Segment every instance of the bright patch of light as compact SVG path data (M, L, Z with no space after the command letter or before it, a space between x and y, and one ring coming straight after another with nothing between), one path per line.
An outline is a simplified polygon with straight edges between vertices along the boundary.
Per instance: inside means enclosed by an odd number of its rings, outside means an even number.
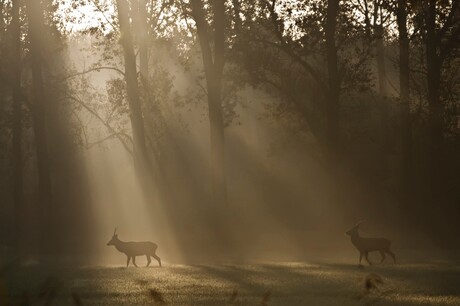
M113 30L113 26L116 12L114 3L109 0L83 0L78 3L75 1L56 1L58 8L56 12L57 16L63 21L65 31L69 33L76 33L81 32L95 28L99 28L103 33L107 33Z

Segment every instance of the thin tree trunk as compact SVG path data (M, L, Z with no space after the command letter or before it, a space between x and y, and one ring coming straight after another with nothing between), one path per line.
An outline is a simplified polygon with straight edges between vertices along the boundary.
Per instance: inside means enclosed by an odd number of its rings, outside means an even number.
M241 13L241 5L240 0L232 0L234 17L235 28L235 32L238 33L240 32L242 25L242 20L240 15Z
M426 25L427 30L426 45L427 79L428 99L429 109L428 126L429 132L428 136L429 170L429 181L431 203L434 205L440 198L442 194L441 188L443 179L444 163L443 159L444 147L443 122L444 107L440 98L440 87L442 63L437 53L436 24L436 1L432 0L428 4L427 20Z
M17 251L20 252L22 240L24 237L22 229L23 193L23 165L22 142L22 108L21 87L20 44L21 37L19 16L20 4L20 0L13 0L12 5L12 15L11 28L12 46L11 51L12 69L11 73L13 84L13 151L13 167L14 201L15 211L14 218L16 238L15 239L15 243L17 247Z
M326 49L328 77L328 82L329 92L327 93L328 97L326 125L328 149L329 149L329 154L331 158L337 157L339 154L339 126L340 88L338 73L338 62L337 49L335 40L335 36L339 6L339 0L328 0L325 35L326 41Z
M210 129L211 153L211 179L213 198L215 202L223 205L227 205L227 195L225 169L224 125L222 107L222 77L224 65L225 33L225 4L223 0L215 0L213 4L214 16L214 57L211 48L211 44L208 38L208 25L204 17L203 4L201 0L191 0L193 14L196 24L198 36L201 48L207 86Z
M39 198L41 214L41 223L42 229L40 243L42 250L42 255L49 253L53 253L52 240L49 234L52 234L51 218L52 210L52 193L50 175L46 121L46 115L47 103L45 95L42 66L43 64L43 46L42 41L44 30L44 11L41 1L37 0L26 0L26 12L29 24L29 43L33 79L32 86L33 104L32 108L33 114L33 126L35 137L38 174Z
M141 177L142 182L146 179L149 181L152 177L153 171L148 154L145 137L144 122L141 105L137 76L136 57L134 51L129 12L129 3L125 0L117 0L118 17L120 25L121 39L120 38L124 53L125 77L127 88L127 92L129 105L134 147L133 154L136 171Z
M412 127L410 113L410 90L409 41L407 27L407 5L405 0L398 0L397 17L397 22L399 34L399 66L400 96L401 118L401 134L402 154L401 177L401 183L404 206L410 209L407 205L410 205L409 196L411 192L412 179Z
M148 28L147 7L146 0L139 0L139 31L138 38L139 48L140 66L140 70L141 80L146 92L149 96L148 83L149 72L148 61Z
M375 38L376 56L380 96L381 96L379 105L380 113L380 136L382 160L381 163L381 178L384 179L388 176L387 162L387 157L389 142L389 126L388 122L389 114L389 107L387 97L387 79L385 63L384 31L382 24L376 24L374 27Z
M376 48L376 57L378 74L379 86L379 91L382 96L387 97L387 80L385 62L385 57L384 36L383 25L375 25L374 28L375 28Z
M2 43L4 42L4 38L5 26L4 18L0 18L0 43ZM0 0L0 14L4 15L3 14L4 4L3 0Z

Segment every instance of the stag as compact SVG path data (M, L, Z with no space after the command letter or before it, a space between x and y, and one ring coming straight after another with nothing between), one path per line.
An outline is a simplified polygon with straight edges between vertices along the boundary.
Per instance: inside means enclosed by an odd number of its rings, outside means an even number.
M360 226L362 223L361 221L352 228L345 233L351 237L351 241L353 245L357 248L360 253L359 264L361 264L362 258L364 256L367 262L371 265L371 263L368 257L368 252L379 251L381 255L381 263L386 259L385 253L390 255L393 259L394 263L396 263L396 258L394 253L390 249L391 241L385 238L364 238L360 236L358 231Z
M155 258L158 262L161 268L161 259L156 254L157 244L150 242L127 242L121 241L118 237L117 233L117 228L115 228L113 235L111 239L107 244L108 246L113 245L120 252L126 254L127 258L127 263L126 267L128 267L130 262L131 258L134 266L138 267L135 261L136 256L140 256L145 255L147 258L147 263L146 268L150 265L151 261L151 257Z

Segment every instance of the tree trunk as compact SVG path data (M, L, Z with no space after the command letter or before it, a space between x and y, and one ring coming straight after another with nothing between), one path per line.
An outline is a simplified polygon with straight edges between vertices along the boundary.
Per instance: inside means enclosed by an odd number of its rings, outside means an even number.
M129 6L127 0L116 0L119 20L121 37L120 39L124 53L125 77L127 87L127 91L134 145L133 152L135 168L142 181L144 181L146 178L148 182L152 178L153 172L152 166L150 161L146 144L144 126L144 122L141 105L137 76L136 57L134 51L129 12Z
M379 91L382 96L387 97L387 80L385 62L385 57L384 36L383 25L374 25L375 32L376 44L376 57L378 74L379 86Z
M242 20L240 15L241 13L241 5L240 0L232 0L233 7L234 21L234 28L236 33L240 33L240 32L242 25Z
M148 78L149 74L148 63L148 22L147 13L146 0L139 0L139 32L138 36L140 63L140 70L141 80L148 96L149 93L148 88Z
M437 52L438 46L436 36L436 0L429 1L426 23L426 48L428 103L429 107L428 125L429 133L428 132L429 173L430 201L433 205L441 199L442 193L441 189L442 187L444 168L444 163L443 159L444 147L443 121L444 107L440 98L440 87L442 63Z
M135 38L137 45L139 49L139 69L141 78L142 86L144 87L148 85L148 38L148 28L147 7L146 0L131 0L131 17L133 21L133 26Z
M332 159L339 155L339 127L340 87L338 73L338 62L337 49L335 40L335 36L339 6L339 0L328 0L325 35L326 43L328 82L329 91L327 94L327 105L326 132L329 154Z
M42 66L43 64L43 48L42 39L44 31L44 11L41 1L37 0L26 0L26 12L29 24L29 43L33 79L32 86L33 104L32 108L33 116L33 126L35 137L37 163L40 210L42 215L40 219L42 228L40 243L42 250L42 255L46 255L53 252L52 234L53 230L51 225L52 219L49 215L52 215L52 194L49 163L48 148L48 140L46 122L46 117L47 103L45 95Z
M410 113L410 86L409 41L407 29L407 5L405 0L398 0L397 17L397 22L399 34L399 68L400 96L401 120L401 134L402 154L401 177L401 186L403 198L403 204L406 209L410 209L411 208L406 206L410 205L409 197L411 192L412 180L412 127Z
M5 26L5 22L4 18L0 18L0 43L4 44L4 38ZM0 1L0 14L4 15L3 14L4 6L4 2L2 1Z
M197 31L202 53L203 64L206 78L209 114L211 151L211 177L212 191L214 202L223 205L227 205L227 194L225 172L224 121L223 123L222 100L222 77L224 65L225 33L225 4L223 0L215 0L213 4L214 16L214 57L211 48L211 44L208 38L208 25L204 15L204 10L202 0L191 0L194 19L196 23Z
M380 141L382 158L381 163L381 178L386 179L388 175L387 157L389 144L389 125L388 121L389 117L389 107L387 97L387 79L385 63L384 34L383 26L379 24L374 25L376 56L378 76L379 85L380 101L379 105L380 113Z
M13 181L14 205L15 209L14 218L15 223L14 230L16 234L15 241L19 254L22 246L21 242L24 237L22 227L23 193L23 165L22 142L22 105L21 88L20 43L21 39L19 13L20 5L20 0L14 0L12 3L12 9L11 32L12 41L11 56L12 69L11 73L13 85L13 122L12 126L13 138L12 142L13 142L12 156L13 162Z

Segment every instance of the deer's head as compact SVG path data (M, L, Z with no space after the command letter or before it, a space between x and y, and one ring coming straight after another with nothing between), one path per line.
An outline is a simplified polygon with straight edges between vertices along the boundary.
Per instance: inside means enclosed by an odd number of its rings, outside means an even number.
M113 235L111 239L107 244L108 246L112 245L116 245L119 240L118 237L117 232L116 234L117 228L115 228Z
M358 231L360 226L363 222L361 221L359 222L352 228L346 232L346 234L351 236L354 235L358 234Z

